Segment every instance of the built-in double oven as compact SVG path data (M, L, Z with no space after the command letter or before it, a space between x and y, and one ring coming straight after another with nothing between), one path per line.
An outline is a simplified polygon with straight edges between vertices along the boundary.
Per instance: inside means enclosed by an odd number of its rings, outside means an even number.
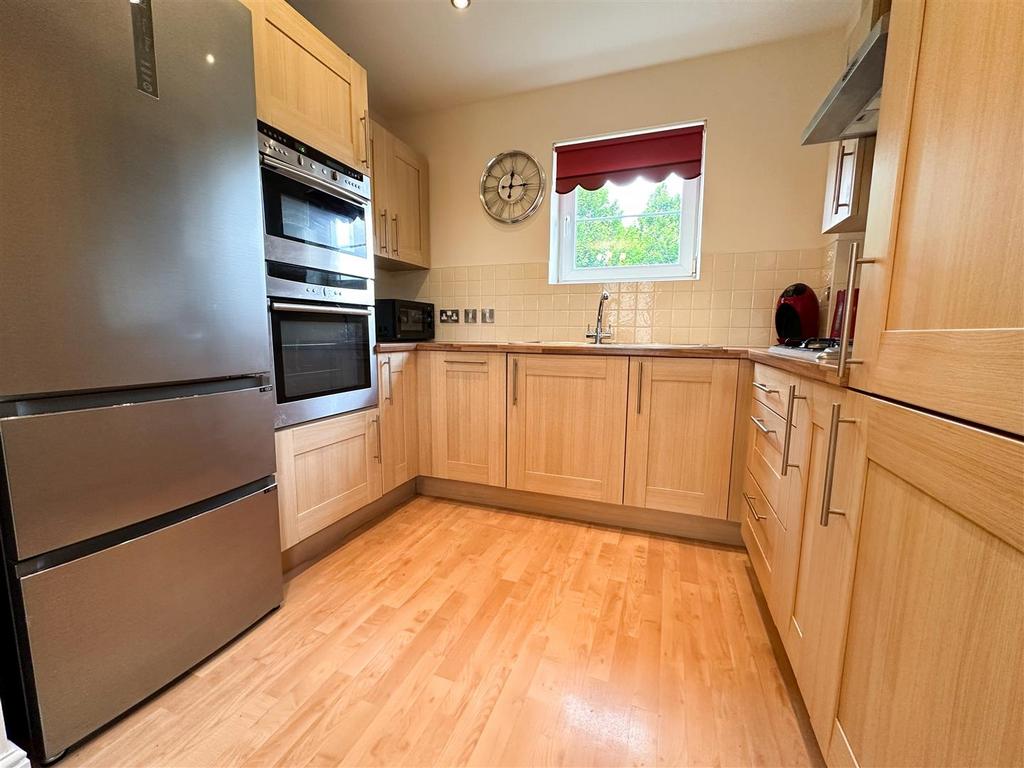
M259 131L265 234L266 281L277 405L274 425L282 427L376 405L377 401L373 272L369 177L260 122Z

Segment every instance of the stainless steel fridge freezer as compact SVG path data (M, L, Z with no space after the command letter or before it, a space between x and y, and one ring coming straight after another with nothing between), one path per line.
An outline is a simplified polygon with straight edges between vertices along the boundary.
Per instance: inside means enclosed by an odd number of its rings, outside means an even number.
M0 537L5 603L0 620L0 693L11 736L37 760L48 761L179 676L277 606L282 596L273 448L273 394L270 383L250 12L235 0L7 0L0 8Z

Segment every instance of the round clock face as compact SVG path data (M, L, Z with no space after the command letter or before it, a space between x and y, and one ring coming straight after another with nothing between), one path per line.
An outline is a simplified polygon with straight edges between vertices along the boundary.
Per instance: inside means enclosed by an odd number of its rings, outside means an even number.
M514 150L497 155L489 161L480 179L480 198L484 208L491 217L501 222L510 224L523 221L538 209L543 199L545 184L544 171L532 156L522 151Z

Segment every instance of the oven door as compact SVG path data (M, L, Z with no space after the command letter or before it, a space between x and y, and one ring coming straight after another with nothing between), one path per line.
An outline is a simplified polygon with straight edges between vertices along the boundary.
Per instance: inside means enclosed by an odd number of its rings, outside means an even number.
M372 236L368 201L267 157L261 156L261 167L265 236L265 258L269 260L368 278L373 277L373 265L368 246Z
M281 427L377 405L376 363L374 354L375 330L372 308L290 302L270 300L270 317L277 402L274 426Z

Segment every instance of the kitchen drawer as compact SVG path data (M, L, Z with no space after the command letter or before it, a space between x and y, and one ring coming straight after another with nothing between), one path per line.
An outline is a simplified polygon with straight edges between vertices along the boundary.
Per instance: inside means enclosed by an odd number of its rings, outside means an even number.
M255 387L236 391L130 403L65 412L4 418L0 426L17 558L22 560L115 530L194 504L274 473L273 416L274 394Z
M784 479L781 475L782 457L782 447L786 420L756 400L751 405L751 419L757 419L770 432L764 433L755 423L750 423L751 437L747 463L748 470L762 491L767 502L773 511L778 513L782 504L785 485Z
M787 409L788 389L791 385L798 385L799 378L780 370L755 362L752 388L754 399L771 409L777 414L785 418Z

